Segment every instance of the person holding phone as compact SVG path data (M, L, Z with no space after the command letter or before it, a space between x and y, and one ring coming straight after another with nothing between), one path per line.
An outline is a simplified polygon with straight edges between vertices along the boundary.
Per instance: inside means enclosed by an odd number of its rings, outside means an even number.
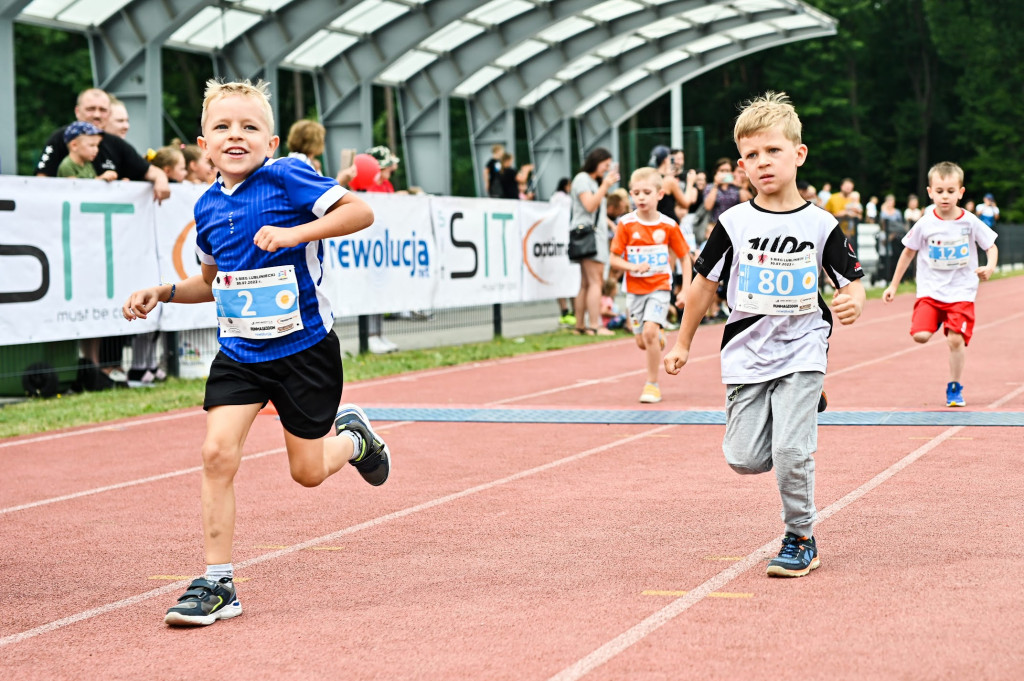
M732 159L723 157L717 161L713 182L708 184L704 191L704 206L709 215L704 239L709 238L722 213L733 206L750 200L752 196L748 190L739 186L735 177ZM714 299L706 312L703 324L726 320L729 314L726 299L727 282L728 276L725 272L724 281L720 280L718 289Z

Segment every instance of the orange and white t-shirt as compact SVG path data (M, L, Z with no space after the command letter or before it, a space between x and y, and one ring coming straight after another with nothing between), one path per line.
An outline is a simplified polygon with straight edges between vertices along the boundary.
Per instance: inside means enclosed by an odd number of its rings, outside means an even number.
M651 267L646 273L625 272L625 292L632 294L642 295L661 290L671 290L672 274L669 250L673 251L678 258L683 258L688 254L689 250L677 222L659 212L657 221L649 223L640 219L635 211L622 216L619 221L611 247L611 252L633 263L647 262Z

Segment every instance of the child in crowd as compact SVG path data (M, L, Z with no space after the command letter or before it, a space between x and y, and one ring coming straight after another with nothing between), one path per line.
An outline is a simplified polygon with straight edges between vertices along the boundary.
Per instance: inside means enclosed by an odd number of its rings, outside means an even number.
M620 217L610 249L609 264L614 268L624 270L628 310L638 347L645 351L647 379L640 397L641 403L656 403L662 400L658 380L658 372L665 343L663 330L666 324L670 303L672 276L669 250L682 260L686 259L689 249L675 220L659 212L657 206L663 195L661 174L655 168L643 167L633 172L630 179L630 196L637 209ZM690 267L683 267L683 287L675 301L681 306L691 279Z
M167 176L169 182L178 183L183 182L186 178L186 162L180 143L162 147L155 151L151 149L147 151L147 159L151 165L161 169Z
M186 171L185 182L207 185L211 184L216 178L216 172L209 160L206 158L204 152L196 145L186 145L181 146L186 165Z
M609 329L613 329L624 328L631 331L632 327L628 316L620 312L616 301L619 291L619 282L614 278L609 277L603 284L601 302L601 313L604 326Z
M203 463L201 491L206 573L193 581L164 618L166 624L180 626L208 625L243 613L234 587L231 557L235 517L234 477L239 467L246 436L262 406L272 400L280 416L291 475L302 486L315 487L350 462L370 485L384 484L390 472L390 450L375 433L360 407L339 404L342 391L341 353L329 301L320 288L324 238L348 235L370 226L374 214L363 201L297 159L271 159L278 145L266 83L210 81L206 85L199 141L220 176L195 204L196 250L203 272L173 284L163 284L134 292L122 308L125 319L145 318L159 302L195 303L217 301L221 348L212 365L206 387L207 432L202 448ZM338 437L324 437L333 429ZM270 215L276 224L264 224Z
M955 163L943 162L932 167L928 174L928 194L935 207L923 215L902 239L904 249L897 262L891 283L883 293L884 301L891 302L895 297L900 281L915 257L917 264L917 298L913 311L910 333L917 343L926 343L938 329L943 328L950 353L949 362L950 379L946 391L946 407L965 407L961 380L965 359L965 350L971 339L975 320L974 303L979 283L990 278L998 262L995 232L974 215L959 208L957 204L964 194L964 171ZM985 267L979 267L978 246L986 251L987 261Z
M98 177L92 164L98 153L103 131L92 123L83 121L77 121L66 127L64 134L64 140L68 148L68 156L63 159L57 168L57 177L63 177L81 179L101 179L109 181L117 179L116 171L108 170Z
M817 516L814 500L814 453L817 447L817 419L827 361L828 338L833 327L833 313L843 325L851 324L861 315L865 294L859 279L863 276L856 254L833 216L803 199L796 185L797 170L807 158L807 147L801 141L801 122L786 94L769 92L747 104L735 122L734 133L741 163L758 192L753 200L724 211L695 264L696 275L687 297L683 320L674 348L663 358L667 373L674 375L687 363L693 336L726 268L731 269L727 297L732 310L724 330L721 351L722 379L727 386L726 425L723 449L728 464L739 474L757 474L775 470L786 530L779 555L768 564L768 576L801 577L821 565L813 529ZM830 310L818 293L818 276L822 267L839 288Z

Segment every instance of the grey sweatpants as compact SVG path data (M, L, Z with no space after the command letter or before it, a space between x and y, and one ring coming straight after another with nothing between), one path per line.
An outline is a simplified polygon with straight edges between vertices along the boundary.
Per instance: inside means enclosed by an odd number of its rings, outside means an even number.
M817 447L817 408L825 374L817 372L799 372L766 382L741 385L727 385L726 412L726 431L723 443L723 451L728 464L737 472L743 474L758 474L774 469L782 502L782 517L787 531L799 536L812 536L817 514L814 502L814 481L815 463L813 455Z

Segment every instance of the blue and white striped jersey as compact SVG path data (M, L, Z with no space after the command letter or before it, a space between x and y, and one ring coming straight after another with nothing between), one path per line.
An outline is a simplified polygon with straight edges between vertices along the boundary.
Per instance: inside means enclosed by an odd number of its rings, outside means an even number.
M321 290L323 246L319 240L270 253L254 245L254 236L262 226L292 227L304 224L320 217L347 192L332 179L320 176L311 167L294 158L268 159L250 176L230 190L226 190L218 179L200 198L194 208L197 234L196 251L202 264L215 265L221 273L293 266L297 282L302 328L287 335L271 338L228 337L220 333L220 343L225 353L235 361L246 363L266 361L294 354L314 345L327 335L334 323L330 302Z

